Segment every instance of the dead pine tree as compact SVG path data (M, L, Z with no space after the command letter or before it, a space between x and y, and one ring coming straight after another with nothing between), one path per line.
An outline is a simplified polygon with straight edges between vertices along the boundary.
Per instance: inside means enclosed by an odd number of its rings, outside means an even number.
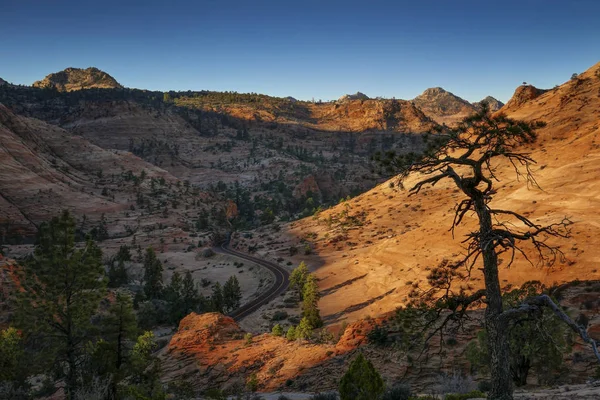
M510 371L508 333L511 322L523 317L531 317L547 306L590 346L600 361L596 342L589 337L585 328L575 323L547 294L531 297L515 308L505 309L502 302L502 289L499 278L499 257L506 258L509 267L518 254L531 261L526 252L528 246L538 258L540 264L550 266L563 255L559 248L548 243L549 237L568 238L571 221L567 218L549 225L541 225L528 218L513 211L494 208L491 204L495 194L494 184L499 182L498 167L503 162L511 166L519 179L529 186L538 186L531 169L535 161L522 148L537 139L536 130L545 123L517 121L502 115L492 115L485 106L481 111L464 119L455 129L446 129L428 137L427 150L421 154L396 154L392 152L375 154L374 160L380 172L397 176L401 184L410 174L419 174L419 180L409 189L410 195L417 195L424 187L432 187L442 180L452 181L465 197L456 207L451 229L452 233L467 214L476 216L478 223L477 229L467 235L464 241L465 255L457 261L444 264L432 270L428 278L431 287L421 293L421 304L429 305L428 314L437 317L427 320L423 327L435 332L442 332L445 325L465 317L467 309L485 303L484 323L488 334L488 346L492 384L489 399L508 400L513 398L513 388ZM464 288L456 289L453 281L467 280L474 267L480 268L482 262L485 289L467 293Z

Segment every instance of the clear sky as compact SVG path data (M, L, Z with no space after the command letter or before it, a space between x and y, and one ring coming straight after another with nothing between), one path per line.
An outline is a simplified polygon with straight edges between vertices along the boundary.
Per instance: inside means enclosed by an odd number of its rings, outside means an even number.
M160 0L95 0L0 0L0 77L17 84L27 84L67 67L97 67L109 73L125 86L157 90L229 90L328 100L359 91L373 97L380 96L410 99L429 87L440 86L470 101L477 101L489 94L505 102L523 80L545 89L564 82L575 72L581 72L600 60L600 0L436 0L391 1L265 0Z

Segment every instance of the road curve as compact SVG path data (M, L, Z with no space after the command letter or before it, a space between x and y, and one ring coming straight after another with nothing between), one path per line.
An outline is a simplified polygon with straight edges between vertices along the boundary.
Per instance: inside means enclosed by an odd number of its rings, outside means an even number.
M272 272L275 278L274 284L265 292L261 294L255 299L243 305L239 308L227 314L237 321L242 319L256 311L257 309L273 300L287 289L289 285L289 272L284 268L272 262L268 261L246 254L228 248L228 241L222 243L220 247L215 248L215 252L227 254L245 260L253 262L262 266Z

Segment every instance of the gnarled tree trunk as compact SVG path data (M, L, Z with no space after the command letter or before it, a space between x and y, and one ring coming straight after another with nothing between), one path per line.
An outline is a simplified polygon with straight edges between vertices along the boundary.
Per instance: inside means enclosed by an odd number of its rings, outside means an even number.
M492 240L493 234L491 216L482 194L478 193L473 197L475 210L478 215L480 224L480 245L483 257L484 269L484 277L486 288L487 307L485 313L485 325L488 335L488 348L490 359L490 369L492 385L488 398L494 400L513 400L513 387L511 378L507 324L501 317L503 310L501 290L498 271L498 258Z

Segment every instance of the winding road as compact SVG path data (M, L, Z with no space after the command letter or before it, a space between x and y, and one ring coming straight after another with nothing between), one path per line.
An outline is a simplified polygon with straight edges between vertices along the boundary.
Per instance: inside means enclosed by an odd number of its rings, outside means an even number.
M287 289L289 285L289 272L284 268L272 262L268 261L246 254L228 248L228 241L224 241L215 251L219 253L229 255L258 264L273 273L275 280L274 284L265 292L261 294L255 299L243 305L239 308L227 314L237 321L241 320L254 312L259 308L273 300Z

